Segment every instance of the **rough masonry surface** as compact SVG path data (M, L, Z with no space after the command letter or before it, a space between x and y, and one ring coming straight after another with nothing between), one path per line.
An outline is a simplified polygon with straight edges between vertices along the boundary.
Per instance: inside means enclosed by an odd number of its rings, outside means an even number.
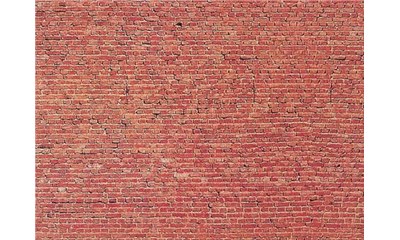
M97 1L50 1L36 0L36 239L363 239L363 1L306 0L300 1Z

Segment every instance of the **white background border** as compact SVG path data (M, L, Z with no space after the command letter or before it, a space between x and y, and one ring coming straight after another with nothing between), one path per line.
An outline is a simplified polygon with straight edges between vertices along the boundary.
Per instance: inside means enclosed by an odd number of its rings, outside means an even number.
M382 0L365 0L365 7L365 105L365 179L365 240L390 239L400 239L400 180L400 107L400 33L400 1Z
M35 34L35 2L31 0L23 1L9 0L11 1L0 1L0 130L0 239L9 240L25 240L34 239L35 233L35 180L34 140L35 119L34 96L35 81L34 76L35 72L35 44L34 40Z

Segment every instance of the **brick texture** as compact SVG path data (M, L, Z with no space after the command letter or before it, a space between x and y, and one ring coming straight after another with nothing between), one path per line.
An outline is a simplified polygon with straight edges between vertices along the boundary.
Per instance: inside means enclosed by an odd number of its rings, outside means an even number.
M36 239L363 239L363 170L363 1L217 1L48 1L36 0Z

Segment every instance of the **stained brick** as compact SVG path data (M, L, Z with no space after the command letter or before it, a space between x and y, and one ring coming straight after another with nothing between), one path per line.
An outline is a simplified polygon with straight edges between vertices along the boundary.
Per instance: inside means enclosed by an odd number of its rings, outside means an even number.
M102 1L57 1L36 0L36 239L363 239L363 1L338 0L282 1Z

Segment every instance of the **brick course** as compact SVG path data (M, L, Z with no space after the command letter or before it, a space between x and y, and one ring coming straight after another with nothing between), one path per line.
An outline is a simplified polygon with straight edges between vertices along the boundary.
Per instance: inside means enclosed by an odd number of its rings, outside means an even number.
M358 1L77 1L36 1L36 239L363 239L363 1Z

